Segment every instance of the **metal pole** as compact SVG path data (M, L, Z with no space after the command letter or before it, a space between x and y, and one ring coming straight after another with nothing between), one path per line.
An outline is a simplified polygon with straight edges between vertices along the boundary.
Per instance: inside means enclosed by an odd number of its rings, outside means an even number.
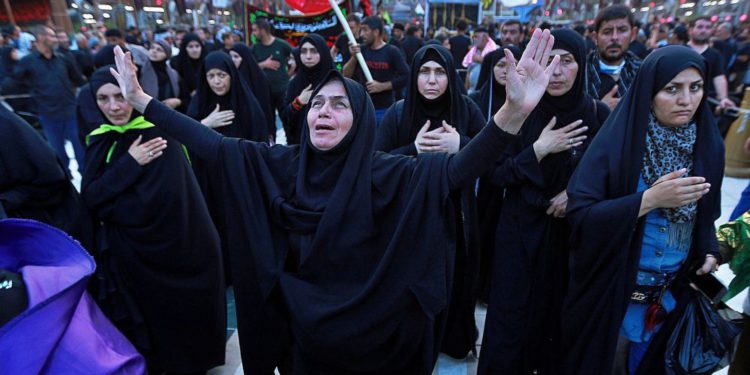
M15 21L11 6L10 5L9 0L4 0L4 2L5 10L8 15L10 24L14 25L16 24Z

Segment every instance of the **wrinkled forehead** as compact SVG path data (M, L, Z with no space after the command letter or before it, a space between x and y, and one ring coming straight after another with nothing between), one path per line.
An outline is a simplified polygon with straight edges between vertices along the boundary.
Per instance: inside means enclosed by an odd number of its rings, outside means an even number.
M340 80L336 79L331 79L321 87L319 91L315 95L315 97L324 97L328 98L333 97L345 97L348 101L348 94L344 85Z

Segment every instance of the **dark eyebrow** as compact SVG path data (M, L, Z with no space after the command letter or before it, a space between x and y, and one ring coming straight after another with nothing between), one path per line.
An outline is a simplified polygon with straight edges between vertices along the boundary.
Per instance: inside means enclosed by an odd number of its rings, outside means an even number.
M345 95L336 95L334 96L329 96L328 99L331 100L343 100L341 99L349 100L349 98ZM326 98L324 95L320 94L318 94L312 99L319 99Z

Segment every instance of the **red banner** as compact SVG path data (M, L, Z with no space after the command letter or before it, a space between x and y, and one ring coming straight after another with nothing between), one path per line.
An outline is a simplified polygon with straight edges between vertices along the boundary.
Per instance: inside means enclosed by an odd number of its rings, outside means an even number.
M330 46L334 43L339 34L343 33L343 28L333 10L329 8L327 12L320 13L315 15L295 16L289 16L273 14L251 4L247 4L246 13L246 30L251 30L251 26L258 17L266 18L273 27L273 35L280 38L284 39L293 46L296 46L298 41L308 33L315 33L324 37ZM349 1L345 1L339 5L345 15L350 13L350 5Z
M11 0L10 3L14 18L17 24L36 23L41 23L47 21L51 14L49 1L41 0ZM5 7L0 6L0 23L9 23L9 18L5 11Z
M328 0L284 0L288 5L294 9L306 14L315 14L323 12L332 9Z

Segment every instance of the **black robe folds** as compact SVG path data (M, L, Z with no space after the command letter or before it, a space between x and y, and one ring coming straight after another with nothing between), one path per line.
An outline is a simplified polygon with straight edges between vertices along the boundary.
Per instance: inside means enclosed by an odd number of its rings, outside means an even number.
M270 86L264 72L259 66L252 53L251 48L242 43L235 43L231 50L237 53L242 57L242 61L238 69L241 77L247 82L263 112L269 136L276 137L275 109L272 104Z
M110 285L116 284L120 290L100 296L99 304L108 316L125 334L145 357L149 366L172 372L189 372L204 371L224 363L226 318L225 294L218 238L185 152L180 143L155 127L118 132L112 131L90 137L87 152L88 166L82 184L82 194L85 202L101 224L99 236L101 240L95 253L99 266L110 273ZM127 150L139 135L143 142L158 137L166 138L168 145L160 157L141 167ZM113 83L107 66L96 71L91 80L92 90L101 87L102 82ZM130 309L128 316L114 315L126 308ZM133 303L131 308L112 304Z
M414 158L374 152L375 131L374 108L363 86L332 71L324 81L337 80L344 84L351 106L353 124L345 139L331 151L319 151L311 145L305 125L301 146L276 146L223 137L153 100L147 106L145 116L226 172L223 182L226 204L237 208L229 226L230 240L238 245L232 259L244 371L255 374L271 374L289 347L294 346L294 374L430 374L435 363L452 282L457 223L449 192L464 186L487 166L513 137L494 126L486 127L469 146L456 155L424 155Z
M204 59L208 52L204 44L196 34L192 33L186 33L181 42L179 54L171 58L170 63L171 67L178 73L181 78L187 92L188 99L197 88L200 80L204 78L200 74L200 69ZM190 57L187 51L187 45L191 42L196 42L200 44L201 48L201 54L197 60ZM185 103L187 107L190 103Z
M581 161L568 186L569 201L567 215L572 226L569 287L563 310L562 353L564 357L562 373L568 375L611 374L616 346L624 315L634 286L639 263L643 234L644 218L638 218L643 192L636 192L643 159L649 112L654 95L679 73L688 68L696 68L705 77L705 62L701 56L684 46L667 46L652 52L643 63L631 87L609 118ZM639 374L657 375L664 373L664 355L666 342L690 295L684 275L702 264L706 253L719 254L713 222L719 217L724 148L705 97L693 119L697 122L697 138L694 149L694 175L704 177L711 185L710 192L699 200L690 253L670 288L678 304L654 337L639 369Z
M414 142L420 129L429 118L430 130L441 127L443 119L456 129L460 136L460 148L464 147L480 131L486 122L475 104L460 90L461 82L457 77L450 52L441 46L427 45L416 52L411 70L410 81L406 98L395 103L388 110L377 132L375 150L396 154L416 156L417 152ZM445 338L442 344L441 351L456 358L464 358L469 352L474 351L478 334L474 313L476 301L476 283L479 265L478 225L474 192L474 184L471 180L460 193L453 196L455 206L460 206L463 223L456 259L455 279L452 292ZM419 93L417 83L420 67L429 60L438 62L449 75L448 86L445 93L439 98L428 101Z
M317 34L311 33L302 38L297 45L300 47L305 43L310 43L315 47L320 56L320 61L314 67L308 67L301 63L299 48L295 49L294 54L297 65L297 72L293 79L290 81L284 96L283 108L280 113L280 117L284 125L287 139L287 144L300 144L301 128L305 121L306 110L303 108L298 108L292 103L308 85L312 85L314 89L330 70L334 68L333 61L327 44L324 38Z
M584 40L572 30L556 30L551 33L555 38L555 49L563 49L572 54L579 67L571 90L560 96L544 95L540 103L528 118L516 143L508 147L484 181L506 191L495 233L495 243L487 314L478 374L550 374L557 363L554 355L559 344L559 319L567 278L567 260L569 228L564 218L556 218L546 213L551 199L564 190L579 161L609 113L605 104L595 101L585 93L586 61ZM561 128L580 118L588 129L584 134L588 136L581 146L547 156L539 162L532 146L553 116L557 118L556 128Z
M32 219L57 227L77 239L85 246L90 246L91 239L90 224L86 213L82 206L80 198L71 181L69 175L45 140L25 121L0 104L0 218L6 217Z

